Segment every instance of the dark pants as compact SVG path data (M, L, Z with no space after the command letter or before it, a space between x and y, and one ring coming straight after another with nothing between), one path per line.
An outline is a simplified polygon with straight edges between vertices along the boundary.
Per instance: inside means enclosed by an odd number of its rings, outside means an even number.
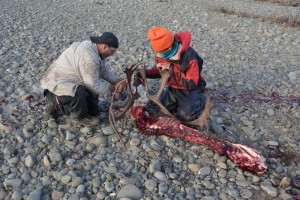
M176 89L168 87L160 96L160 100L162 103L169 111L172 114L178 119L183 122L186 122L191 121L198 118L202 112L205 106L206 101L206 97L205 93L201 90L188 90Z
M54 110L57 111L61 111L65 114L70 115L75 118L83 118L89 116L97 116L99 112L98 103L98 95L94 94L83 86L78 86L74 97L70 96L57 96L51 92L47 90L44 91L44 95L46 99L46 103L47 102L55 107Z

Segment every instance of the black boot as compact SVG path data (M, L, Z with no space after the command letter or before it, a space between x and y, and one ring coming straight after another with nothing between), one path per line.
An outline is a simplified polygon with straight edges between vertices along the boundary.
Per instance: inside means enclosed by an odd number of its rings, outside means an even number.
M53 118L56 119L58 118L58 112L55 99L55 96L47 90L45 90L44 93L45 100L46 106L45 111L48 116Z

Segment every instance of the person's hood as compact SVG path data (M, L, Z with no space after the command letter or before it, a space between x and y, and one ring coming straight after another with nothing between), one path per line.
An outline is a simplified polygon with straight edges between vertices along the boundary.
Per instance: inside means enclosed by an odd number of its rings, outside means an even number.
M183 31L181 32L180 32L174 35L174 36L178 41L179 39L180 44L182 45L181 52L183 52L187 50L190 46L191 40L191 33L187 31Z

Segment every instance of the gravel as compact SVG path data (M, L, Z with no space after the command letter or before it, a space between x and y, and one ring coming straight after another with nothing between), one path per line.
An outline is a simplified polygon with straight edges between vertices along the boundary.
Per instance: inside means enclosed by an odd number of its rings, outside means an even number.
M161 0L114 1L104 0L57 0L53 1L39 0L32 1L2 0L0 11L0 147L1 154L0 187L0 199L173 199L288 199L296 194L300 194L300 164L299 160L300 140L299 110L300 84L300 30L293 28L249 18L243 18L214 11L217 5L260 15L282 14L293 15L299 13L299 7L289 8L278 5L254 1L239 0L221 1L193 0L189 1ZM267 158L268 170L264 175L257 176L235 167L231 160L220 156L207 147L164 136L143 136L134 128L133 119L127 118L122 138L126 145L126 149L114 133L109 124L107 117L107 106L110 101L109 94L100 99L101 115L101 124L92 128L82 127L73 123L65 116L60 117L58 123L46 116L44 112L44 101L40 84L41 77L51 63L74 41L81 41L105 31L113 31L120 39L120 49L108 60L113 69L122 77L124 67L139 60L150 66L154 63L153 52L147 38L147 30L153 26L163 26L174 32L189 30L192 34L192 45L204 59L203 74L206 78L214 103L211 113L209 133L235 143L247 145L260 151ZM159 83L149 80L153 90L157 89ZM147 102L145 94L141 93L140 102Z

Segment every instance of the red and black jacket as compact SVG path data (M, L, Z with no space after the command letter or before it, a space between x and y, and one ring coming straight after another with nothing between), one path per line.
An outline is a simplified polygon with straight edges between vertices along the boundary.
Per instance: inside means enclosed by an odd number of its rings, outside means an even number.
M181 47L176 55L169 59L163 59L157 56L158 54L155 55L156 64L161 63L170 63L170 77L167 82L168 86L176 89L199 90L205 90L206 83L204 79L205 78L201 76L201 72L203 67L203 60L190 45L191 38L191 34L186 31L180 32L174 35L177 40L179 40ZM160 74L158 69L155 65L153 68L146 71L146 76L149 78L160 78Z

